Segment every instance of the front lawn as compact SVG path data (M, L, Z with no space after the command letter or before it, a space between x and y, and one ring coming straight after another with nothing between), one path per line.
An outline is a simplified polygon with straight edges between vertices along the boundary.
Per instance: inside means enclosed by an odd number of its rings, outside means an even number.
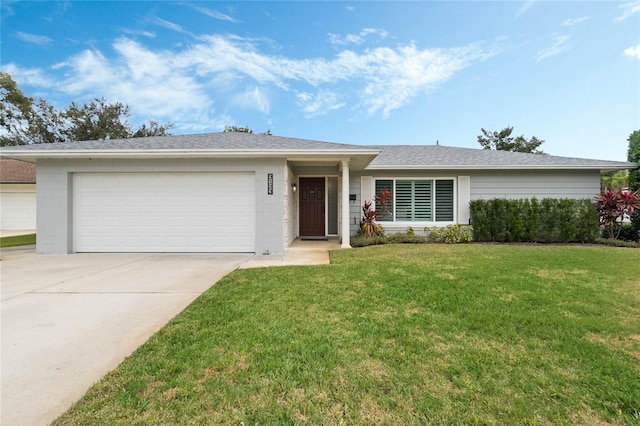
M640 412L640 250L593 246L389 245L332 252L332 265L237 270L215 285L88 392L55 424L470 424L639 424Z
M36 233L32 234L4 237L0 238L0 247L11 247L18 246L31 245L36 244Z

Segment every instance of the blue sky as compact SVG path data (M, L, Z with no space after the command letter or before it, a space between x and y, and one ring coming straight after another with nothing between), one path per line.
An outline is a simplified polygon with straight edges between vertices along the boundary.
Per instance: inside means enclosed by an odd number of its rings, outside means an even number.
M268 129L277 135L356 144L432 144L476 148L479 129L497 130L513 125L515 134L545 139L542 149L549 154L626 161L628 134L640 127L640 2L554 1L297 2L119 1L2 1L0 69L10 73L27 95L44 98L61 109L73 100L82 103L97 97L130 105L133 125L150 119L175 123L174 134L220 131L226 125L247 125L259 133Z

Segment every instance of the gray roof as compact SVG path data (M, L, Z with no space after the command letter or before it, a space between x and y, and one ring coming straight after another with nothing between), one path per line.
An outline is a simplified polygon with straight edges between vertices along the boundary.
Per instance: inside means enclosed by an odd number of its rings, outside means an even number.
M2 148L0 152L23 151L75 151L88 150L93 151L130 150L196 150L219 151L225 150L238 151L296 151L301 150L326 151L351 151L355 150L366 151L371 151L370 147L318 141L269 135L244 133L240 132L222 132L190 135L177 135L121 139L99 140L63 143L28 145Z
M325 156L350 156L354 161L357 157L359 166L369 169L590 169L609 170L632 169L638 166L634 163L562 157L547 155L429 145L354 145L240 132L216 133L89 141L51 144L42 144L0 148L0 155L9 158L25 159L31 161L38 158L95 157L125 158L129 156L142 156L165 157L173 155L190 156L206 155L211 156L257 157L262 156L284 156L291 158Z
M548 155L453 147L438 145L378 145L370 147L380 149L381 153L368 165L366 169L488 169L541 168L573 168L614 169L635 168L638 164L625 162L564 157Z

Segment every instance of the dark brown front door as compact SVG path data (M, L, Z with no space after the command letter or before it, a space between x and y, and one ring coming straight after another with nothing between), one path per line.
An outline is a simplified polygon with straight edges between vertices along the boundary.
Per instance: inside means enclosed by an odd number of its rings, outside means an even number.
M299 193L300 201L300 236L318 236L325 237L325 177L319 178L300 178L300 189Z

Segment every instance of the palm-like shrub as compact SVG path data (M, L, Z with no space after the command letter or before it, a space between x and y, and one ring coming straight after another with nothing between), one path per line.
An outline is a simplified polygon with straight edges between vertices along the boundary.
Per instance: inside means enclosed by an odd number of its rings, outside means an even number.
M606 233L609 238L617 238L619 234L621 225L625 215L632 216L636 210L640 210L640 189L634 192L617 190L611 190L607 189L595 197L594 201L594 205L599 214L601 227L602 225Z

